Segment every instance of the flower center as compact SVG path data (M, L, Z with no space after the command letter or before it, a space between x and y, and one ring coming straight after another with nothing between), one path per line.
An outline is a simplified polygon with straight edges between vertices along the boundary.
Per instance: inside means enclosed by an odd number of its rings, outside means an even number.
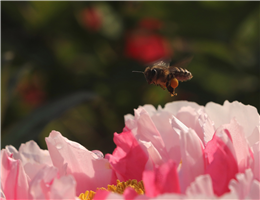
M101 188L97 188L97 190L104 190L120 194L123 194L125 189L128 187L130 187L134 189L139 195L141 195L145 193L144 184L143 186L143 181L136 182L138 181L134 179L133 180L129 180L125 182L119 182L121 181L117 180L117 185L108 185L107 189L103 187ZM81 193L79 196L80 199L83 200L92 200L94 197L96 192L87 190L85 193Z

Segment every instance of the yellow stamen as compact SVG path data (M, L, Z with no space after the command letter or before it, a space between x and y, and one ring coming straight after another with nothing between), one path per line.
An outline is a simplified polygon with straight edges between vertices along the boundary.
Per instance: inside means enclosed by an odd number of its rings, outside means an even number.
M83 200L92 200L94 198L95 192L91 191L86 191L85 193L81 193L79 196L80 199Z
M117 185L108 185L107 189L103 187L101 188L97 188L97 190L104 190L120 194L123 194L125 189L128 187L130 187L134 189L139 195L141 195L145 193L144 184L143 186L143 181L136 182L138 181L134 179L133 180L129 180L125 182L119 182L121 181L117 180ZM85 193L81 193L79 196L80 199L83 200L92 200L94 197L96 192L92 191L86 191Z

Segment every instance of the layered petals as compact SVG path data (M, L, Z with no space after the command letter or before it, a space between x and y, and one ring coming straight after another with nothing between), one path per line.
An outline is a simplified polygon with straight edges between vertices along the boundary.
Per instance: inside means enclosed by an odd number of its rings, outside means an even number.
M255 143L252 149L253 149L254 155L254 165L253 170L254 178L259 181L260 181L260 169L259 171L260 167L260 145L258 141L257 143Z
M1 187L3 194L4 195L6 199L28 199L29 179L24 170L22 164L20 160L16 160L12 158L12 154L9 155L7 151L5 149L1 150Z
M259 144L260 130L260 117L255 108L251 106L246 106L236 101L231 103L227 101L222 105L210 102L204 107L193 102L181 101L175 101L157 109L150 105L141 106L134 111L134 115L125 115L125 127L122 133L114 133L114 140L116 147L112 154L106 154L105 159L101 151L90 151L78 143L69 140L56 131L52 131L46 139L48 150L43 150L33 141L22 144L18 151L12 146L8 146L1 151L1 194L0 199L77 199L80 193L86 193L79 198L88 198L88 193L95 199L136 199L208 199L259 199L260 180L259 168L260 148ZM141 181L138 189L128 185L132 178L134 183ZM120 185L112 186L119 181ZM119 190L113 190L115 186Z
M73 176L77 182L76 191L77 195L88 190L94 190L98 187L104 187L112 182L114 182L113 177L114 178L112 169L110 167L108 160L92 152L87 150L86 148L75 142L73 142L64 137L57 131L52 131L46 141L51 158L54 166L58 168L60 174L65 175L69 174Z
M211 119L214 123L216 129L221 126L221 125L230 123L230 122L234 117L240 125L244 128L245 137L247 138L252 134L255 127L259 127L259 115L256 108L252 106L248 105L243 105L242 103L235 101L231 103L227 101L225 101L223 105L223 106L212 102L208 103L205 107L207 113ZM258 136L258 140L259 142L259 138Z
M208 165L206 168L206 173L209 174L212 180L213 184L214 193L219 196L223 195L225 192L229 192L228 185L231 179L234 179L236 174L238 173L238 166L236 160L234 156L234 149L232 148L232 144L230 139L230 135L228 131L220 127L216 132L212 140L207 143L205 150L205 155L208 160Z
M120 134L115 133L114 136L114 141L117 146L112 155L108 154L107 153L106 157L109 161L111 166L115 172L117 176L120 181L126 181L130 179L135 179L138 181L142 180L142 174L145 168L146 164L148 160L148 155L147 155L134 137L131 131L127 131Z
M59 177L58 170L57 168L50 166L51 167L47 166L40 171L35 175L34 179L30 182L29 193L29 197L32 199L76 199L76 183L73 177L71 176L65 176Z
M252 152L245 137L244 131L242 126L238 124L236 120L234 119L232 119L230 123L222 126L222 128L229 132L232 140L233 148L234 146L235 155L238 166L239 172L245 172L245 170L249 168L253 168L253 160L254 160Z
M145 188L146 194L146 195L150 197L154 197L160 194L167 193L180 193L180 189L178 177L176 164L171 160L167 161L169 162L163 164L160 166L156 166L154 170L150 170L144 171L143 176L143 180Z
M21 145L18 152L13 146L7 146L6 148L8 152L13 154L13 158L17 160L19 159L22 163L23 166L26 173L29 177L31 179L33 179L36 174L42 169L46 166L52 166L52 161L48 150L43 150L38 146L36 142L32 141L29 141L24 144L21 144Z
M203 195L207 197L208 198L213 198L215 197L213 189L212 181L210 176L206 174L207 175L201 175L197 177L196 178L194 182L192 182L185 192L188 197L201 196L199 195L203 196Z
M184 192L189 185L190 183L194 181L196 177L204 173L205 171L204 156L203 151L204 147L200 139L193 129L188 128L180 121L176 118L172 118L172 125L174 130L179 133L181 140L180 138L181 157L182 159L180 173L179 171L180 181L181 191Z
M229 188L233 194L234 193L237 194L238 198L241 199L259 199L260 190L260 186L259 182L254 180L253 178L253 174L250 168L245 171L245 173L238 173L236 176L236 180L234 179L230 181Z

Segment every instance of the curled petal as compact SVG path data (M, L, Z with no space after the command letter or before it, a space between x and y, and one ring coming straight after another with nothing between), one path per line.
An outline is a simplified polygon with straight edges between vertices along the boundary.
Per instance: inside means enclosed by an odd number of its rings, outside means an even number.
M180 150L180 141L179 134L173 129L171 124L171 120L173 117L170 113L163 110L160 110L155 114L151 116L151 118L156 127L159 132L164 143L167 154L167 160L171 158L174 162L179 163L181 159Z
M143 149L138 143L136 139L134 137L131 131L127 131L129 132L123 132L120 134L115 133L114 136L114 141L117 146L112 155L107 153L106 157L109 161L111 166L116 173L118 178L122 181L126 181L130 179L135 179L139 182L142 178L142 174L145 168L148 158L148 156Z
M208 142L205 148L205 155L208 161L208 164L206 169L206 173L209 174L212 180L214 193L219 196L225 193L225 192L229 192L228 185L230 180L235 178L235 176L238 172L238 166L236 160L234 156L234 149L232 149L232 143L230 140L231 137L228 131L224 129L224 131L222 128L218 129L214 135L212 140Z
M66 176L62 176L61 178L57 179L54 180L52 186L51 185L50 195L50 199L76 199L76 182L72 176L70 175Z
M77 183L76 194L77 195L88 190L96 190L97 187L104 187L112 182L113 176L113 172L111 168L107 159L101 158L81 145L75 142L73 142L64 137L57 131L52 131L46 141L50 155L52 159L53 165L58 168L60 173L64 175L64 166L66 166L67 174L73 175Z
M197 177L196 177L195 181L191 183L191 185L187 188L186 192L187 196L193 197L195 196L204 195L209 198L210 197L215 197L213 190L213 188L211 178L210 176L206 174L207 175L201 175Z
M123 195L120 195L116 193L111 192L104 190L98 190L95 195L93 200L107 200L105 199L110 200L125 200L125 199Z
M187 106L181 108L176 115L176 119L177 118L184 124L188 127L192 129L196 132L198 136L201 140L202 141L204 141L204 135L202 127L200 123L199 118L200 115L198 111L191 107ZM200 112L202 112L201 109Z
M254 178L259 181L260 181L260 169L259 171L260 167L260 145L258 141L255 145L254 143L253 149L254 155L254 165L253 170Z
M18 152L14 147L10 146L7 146L8 150L9 151L13 153L15 159L18 159L22 161L23 166L26 173L29 177L31 179L33 179L36 174L46 166L52 166L52 161L50 156L48 150L43 150L38 146L36 142L32 141L29 141L24 144L21 144L21 145Z
M53 167L46 166L40 171L36 174L34 178L30 183L29 193L31 199L76 199L76 183L73 177L69 175L70 176L63 176L59 178L58 172L57 168Z
M57 176L58 175L58 171L57 168L50 166L52 167L45 166L47 167L45 167L35 175L34 179L30 182L30 186L29 190L30 196L32 199L48 199L50 194L50 187L53 181Z
M234 179L230 181L229 187L232 193L236 193L236 194L239 198L240 199L247 199L251 197L253 199L259 199L259 195L260 190L259 186L259 181L254 181L253 178L253 174L250 168L245 171L245 173L238 173L236 176L236 180L234 180ZM258 184L258 187L255 186L257 186ZM257 196L258 198L256 198Z
M143 176L143 180L145 188L146 194L146 195L150 197L154 197L160 194L167 193L180 193L180 188L178 179L177 168L175 163L171 160L168 161L160 166L156 166L153 170L148 170L144 171Z
M237 121L244 129L245 136L248 137L251 135L255 127L259 125L259 115L256 108L252 106L248 105L243 105L242 103L235 101L231 103L227 101L225 101L223 105L223 106L212 102L208 103L205 107L207 113L212 121L214 121L216 129L221 126L221 125L230 123L230 122L234 117ZM259 137L258 140L259 142Z
M132 130L133 133L135 137L139 140L148 141L146 142L151 142L160 153L162 157L167 157L166 152L165 145L163 140L160 134L152 120L148 113L142 108L137 108L139 109L135 110L135 116L137 128L135 132L135 130Z
M259 120L259 125L255 127L252 134L248 137L247 138L247 139L249 143L249 144L251 148L254 144L259 143L260 133L260 122Z
M128 200L132 200L136 198L135 197L139 196L138 195L134 189L130 187L126 188L123 194L124 198Z
M4 149L2 150L1 151L1 188L4 195L6 199L28 199L29 179L24 170L22 164L20 160L16 160L12 158L12 154L8 155L7 151Z
M202 106L201 106L194 102L184 101L172 101L174 102L167 103L164 108L163 110L164 110L171 113L172 115L176 116L176 115L181 108L184 107L190 107L196 110L204 107Z
M181 168L179 173L181 190L183 193L192 181L193 182L197 176L201 175L205 172L204 165L205 167L203 149L204 149L203 145L200 139L194 130L188 128L181 122L176 118L174 117L172 121L172 125L176 132L179 132L180 136L180 140L181 156L182 159L181 164Z
M245 137L244 131L242 126L238 124L236 120L234 119L232 119L230 123L231 124L222 125L222 128L229 132L231 136L233 145L235 152L236 159L238 164L239 172L243 173L244 171L245 173L245 169L252 168L253 164L253 159L250 148Z

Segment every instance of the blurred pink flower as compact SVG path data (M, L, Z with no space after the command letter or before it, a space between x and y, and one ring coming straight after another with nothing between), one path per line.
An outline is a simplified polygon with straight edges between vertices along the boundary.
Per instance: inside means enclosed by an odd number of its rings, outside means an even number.
M90 151L79 144L69 140L56 131L52 131L46 139L48 150L41 150L35 142L31 141L21 145L18 152L14 147L9 146L1 150L1 199L76 199L79 194L89 190L97 191L93 199L192 199L196 198L213 199L259 199L260 186L259 181L259 154L260 118L256 109L251 106L246 106L238 102L226 102L222 105L209 103L204 107L193 102L181 101L175 101L157 109L150 105L141 106L135 110L135 116L129 114L125 116L125 128L121 134L114 133L114 141L117 146L112 154L107 154L104 159L100 151ZM146 195L138 195L133 188L127 187L122 194L118 194L103 190L95 190L101 187L105 187L109 184L115 184L117 178L122 182L131 179L142 180Z

